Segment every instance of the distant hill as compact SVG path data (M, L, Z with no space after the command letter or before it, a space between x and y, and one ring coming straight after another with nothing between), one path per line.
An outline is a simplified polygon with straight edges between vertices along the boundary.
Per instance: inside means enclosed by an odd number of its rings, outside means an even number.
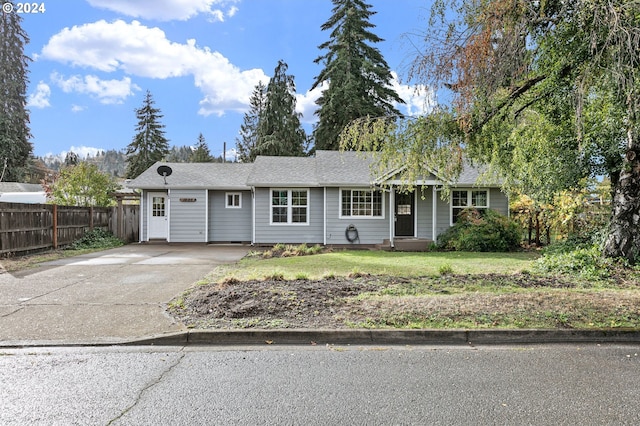
M99 152L94 156L89 155L78 160L88 162L97 166L99 170L115 177L124 177L127 163L127 156L124 151L109 150ZM193 148L189 146L181 146L179 147L173 146L165 160L169 162L189 162L190 157L193 152ZM37 157L35 162L41 162L47 168L56 172L64 165L65 156L61 154L56 155L49 155L42 157ZM212 162L223 162L223 157L212 157Z
M115 177L123 177L126 169L126 154L122 151L110 150L104 151L98 151L98 154L94 156L89 155L86 157L79 159L96 165L100 171L101 171ZM60 153L59 155L50 155L43 157L38 157L48 168L58 172L64 164L65 157Z

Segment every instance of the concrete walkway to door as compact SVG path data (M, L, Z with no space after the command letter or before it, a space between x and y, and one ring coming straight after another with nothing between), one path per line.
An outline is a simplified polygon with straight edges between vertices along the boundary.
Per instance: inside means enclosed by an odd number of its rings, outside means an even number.
M245 256L249 248L245 246L190 244L132 244L118 248L44 263L37 267L16 272L0 274L0 346L40 343L50 344L116 343L164 333L184 331L184 327L165 313L167 303L214 270L217 265L235 262Z

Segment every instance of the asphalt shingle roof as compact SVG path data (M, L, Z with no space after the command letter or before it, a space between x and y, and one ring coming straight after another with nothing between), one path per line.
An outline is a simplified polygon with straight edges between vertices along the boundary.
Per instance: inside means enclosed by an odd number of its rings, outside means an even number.
M132 188L151 189L179 188L188 189L186 188L200 189L217 188L234 190L249 189L246 183L252 164L232 163L177 163L157 162L139 176L131 181L126 185ZM172 174L166 178L166 186L164 178L157 173L157 168L163 164L172 168Z
M44 190L41 184L35 184L15 182L0 182L0 193L6 193L10 192L12 193L35 192L43 192Z
M370 153L327 151L317 151L315 157L292 157L258 156L254 163L171 163L159 162L128 183L130 188L153 189L178 188L239 190L254 187L311 187L334 186L369 186L376 180L375 171L372 167L374 160L374 154ZM466 163L462 173L455 185L460 186L474 186L483 170ZM157 168L163 164L172 168L172 175L166 178L166 186L163 177L157 173Z

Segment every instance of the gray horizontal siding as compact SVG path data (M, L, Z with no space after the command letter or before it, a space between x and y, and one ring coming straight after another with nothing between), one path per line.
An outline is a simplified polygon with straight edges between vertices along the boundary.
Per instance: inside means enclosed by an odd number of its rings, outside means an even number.
M507 216L509 215L509 204L507 195L498 188L491 188L490 191L489 198L490 208L496 210L501 214Z
M251 191L209 191L209 224L208 241L213 242L250 242L252 239L252 200ZM241 194L241 208L226 208L226 194L230 192Z
M340 218L340 188L327 188L327 244L374 244L379 244L390 237L389 226L389 194L384 192L384 204L383 208L384 214L384 218ZM358 232L359 240L351 243L346 239L345 231L349 225L354 225ZM351 187L344 189L355 189Z
M207 205L206 201L207 197L207 190L180 190L174 189L169 192L170 204L170 211L169 242L206 242L206 225L207 217L206 213ZM190 202L180 201L181 198L188 199L196 199L196 202Z
M417 221L417 238L432 239L432 232L433 234L432 224L433 210L432 212L433 200L432 187L425 187L423 191L421 188L416 189L416 199Z
M293 225L271 224L270 188L256 188L255 193L255 244L273 244L280 243L299 244L303 243L312 244L323 244L323 188L309 188L308 211L308 220L309 224ZM273 189L288 189L283 187ZM298 189L307 189L305 188L295 188Z

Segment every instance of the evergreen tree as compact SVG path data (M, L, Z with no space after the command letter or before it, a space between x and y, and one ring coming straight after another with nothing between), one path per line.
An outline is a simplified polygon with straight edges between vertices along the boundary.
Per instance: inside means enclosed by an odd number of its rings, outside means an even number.
M198 138L198 142L190 157L189 162L212 162L212 157L210 151L205 141L204 137L201 132Z
M154 107L154 101L150 91L147 91L141 108L135 110L138 123L135 129L137 133L134 137L133 140L127 147L128 162L126 174L126 178L134 178L138 176L156 162L161 160L169 153L168 141L165 137L164 126L158 121L164 116L160 114L160 109Z
M26 93L28 81L27 72L27 66L30 59L24 55L24 47L29 41L27 34L21 27L21 16L16 13L0 13L0 181L22 181L26 166L33 149L32 145L29 141L31 136L29 126L29 114L26 108Z
M307 140L306 133L301 126L300 119L301 114L295 111L296 103L294 76L286 74L288 66L284 61L280 60L267 87L266 100L258 125L257 133L258 137L256 151L258 155L289 156L306 156Z
M245 113L239 133L240 137L236 139L237 160L244 163L253 162L257 154L256 148L258 144L258 134L257 132L260 119L266 100L266 86L260 81L255 87L250 100L250 110Z
M73 166L78 164L79 160L79 158L77 154L72 151L70 151L66 154L64 162L65 166Z
M169 151L166 157L166 161L169 162L181 163L185 163L189 162L192 155L193 151L191 147L187 145L179 146L172 146Z
M327 51L314 61L323 64L324 68L316 78L312 89L328 83L328 87L316 102L319 107L316 113L319 119L313 134L316 149L338 150L339 146L339 135L346 125L356 119L368 116L373 117L396 116L401 114L392 104L404 102L391 86L392 76L388 65L379 50L370 45L384 40L369 31L376 26L369 22L369 18L376 13L370 10L372 6L361 0L332 0L334 5L332 17L320 28L324 31L332 30L330 40L320 45L319 49Z

